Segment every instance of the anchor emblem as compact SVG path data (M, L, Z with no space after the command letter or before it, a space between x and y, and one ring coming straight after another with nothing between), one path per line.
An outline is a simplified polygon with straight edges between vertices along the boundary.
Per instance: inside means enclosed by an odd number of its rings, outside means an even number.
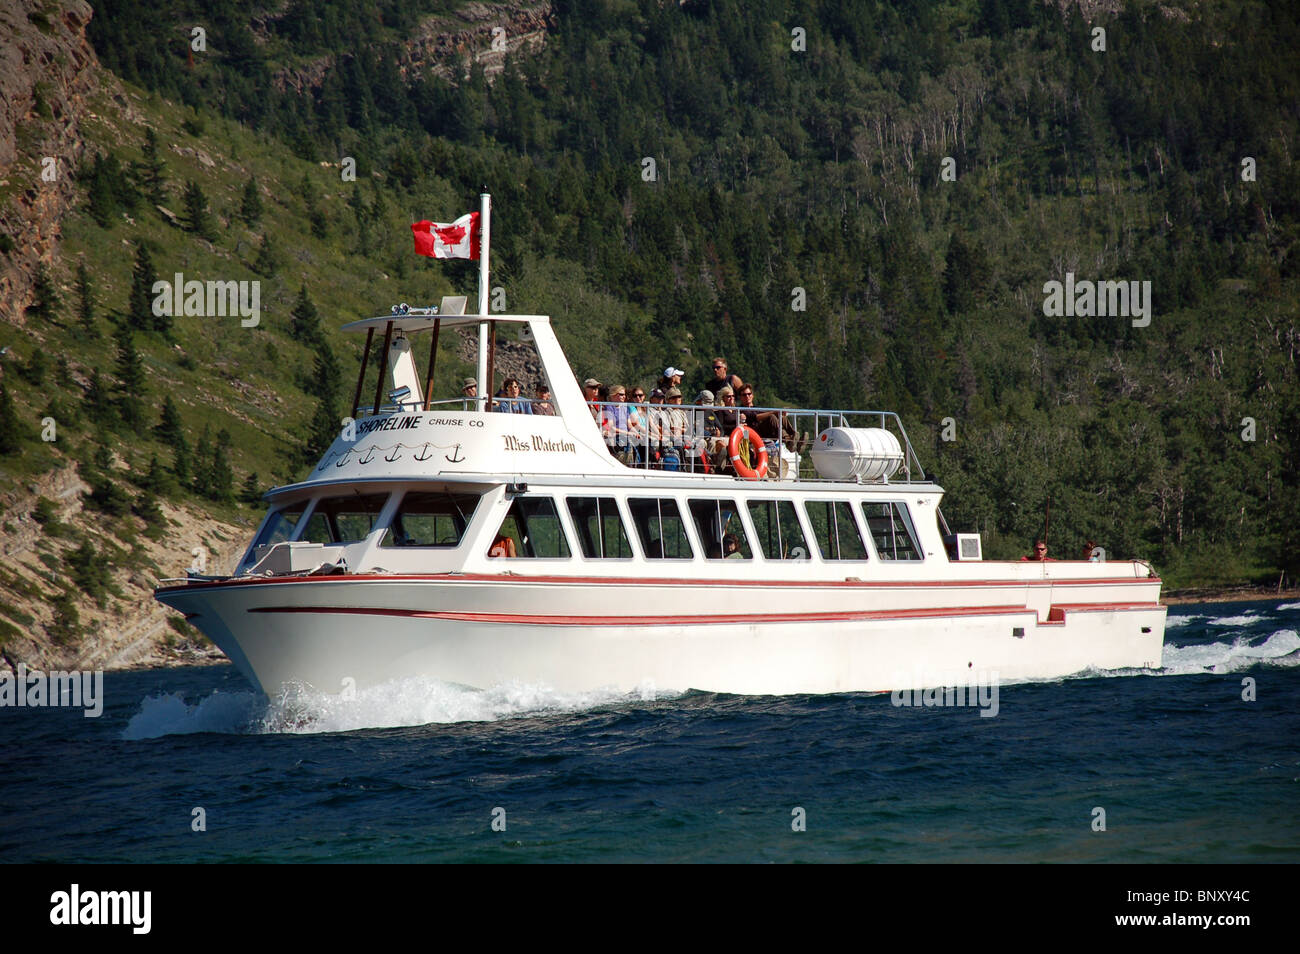
M347 461L347 459L352 452L353 451L349 450L342 455L341 455L339 459L335 464L336 467L340 467L344 466Z
M453 449L453 454L459 455L457 456L444 455L446 460L453 463L458 463L464 460L464 456L459 456L460 446L461 446L458 442Z
M423 454L415 454L415 459L419 461L426 460L433 455L429 451L429 443L427 442L422 448Z
M395 461L400 455L400 451L401 445L399 444L394 446L391 453L389 455L385 455L385 460L391 463Z
M366 456L358 461L358 463L363 465L368 464L373 457L375 449L373 445L369 448Z

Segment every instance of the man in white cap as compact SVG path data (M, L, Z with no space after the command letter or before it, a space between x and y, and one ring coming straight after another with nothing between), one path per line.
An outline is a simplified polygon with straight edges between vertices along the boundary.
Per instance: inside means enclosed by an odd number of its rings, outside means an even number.
M666 368L660 381L658 387L666 393L670 388L679 387L684 373L682 370L670 365Z

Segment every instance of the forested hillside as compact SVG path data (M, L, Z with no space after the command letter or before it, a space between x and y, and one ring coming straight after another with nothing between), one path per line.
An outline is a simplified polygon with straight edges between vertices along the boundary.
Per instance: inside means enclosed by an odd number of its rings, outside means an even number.
M1070 556L1090 537L1114 556L1149 558L1171 584L1277 579L1300 569L1300 364L1300 188L1293 159L1300 144L1300 11L1291 2L1041 3L1030 0L767 3L638 1L487 5L408 0L204 1L104 0L86 30L100 60L136 98L101 103L60 253L23 322L2 330L19 351L25 334L72 336L70 376L4 373L5 399L20 410L0 441L0 467L14 480L57 465L70 451L41 444L36 423L47 403L107 408L97 426L122 434L158 433L153 494L228 509L237 489L295 476L310 451L282 451L310 426L319 441L345 412L355 346L328 330L360 313L474 287L470 266L415 258L407 223L469 212L483 188L494 195L493 272L513 311L552 313L578 373L645 384L670 361L697 378L715 353L758 387L761 403L898 409L924 463L949 491L944 510L955 528L984 532L986 557L1015 557L1042 528L1050 497L1053 551ZM267 281L261 327L151 324L138 308L148 270ZM1073 280L1150 282L1150 318L1045 315L1046 283ZM496 24L543 24L545 37L486 62ZM97 337L78 332L78 261L85 271ZM153 433L169 386L179 419ZM89 459L98 441L79 419L77 454ZM137 378L132 339L146 359Z

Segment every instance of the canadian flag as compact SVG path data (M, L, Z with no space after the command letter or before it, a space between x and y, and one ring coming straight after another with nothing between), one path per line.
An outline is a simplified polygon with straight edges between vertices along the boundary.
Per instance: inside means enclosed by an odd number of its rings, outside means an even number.
M411 225L416 253L422 255L439 259L462 258L477 260L480 256L480 243L481 233L479 221L480 212L473 212L462 216L449 224L436 223L425 220Z

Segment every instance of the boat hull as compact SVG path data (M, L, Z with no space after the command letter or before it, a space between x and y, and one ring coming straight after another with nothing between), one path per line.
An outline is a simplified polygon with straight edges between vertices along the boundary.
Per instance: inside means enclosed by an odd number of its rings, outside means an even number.
M373 686L401 677L420 676L481 688L513 681L578 692L604 687L770 694L903 690L992 681L1007 683L1057 678L1090 669L1157 668L1161 665L1166 608L1158 604L1159 581L1116 580L1058 584L1045 594L1033 584L897 585L724 585L613 581L447 576L423 579L325 578L193 585L160 590L157 598L185 613L261 691L275 696L285 684L305 684L324 692Z

